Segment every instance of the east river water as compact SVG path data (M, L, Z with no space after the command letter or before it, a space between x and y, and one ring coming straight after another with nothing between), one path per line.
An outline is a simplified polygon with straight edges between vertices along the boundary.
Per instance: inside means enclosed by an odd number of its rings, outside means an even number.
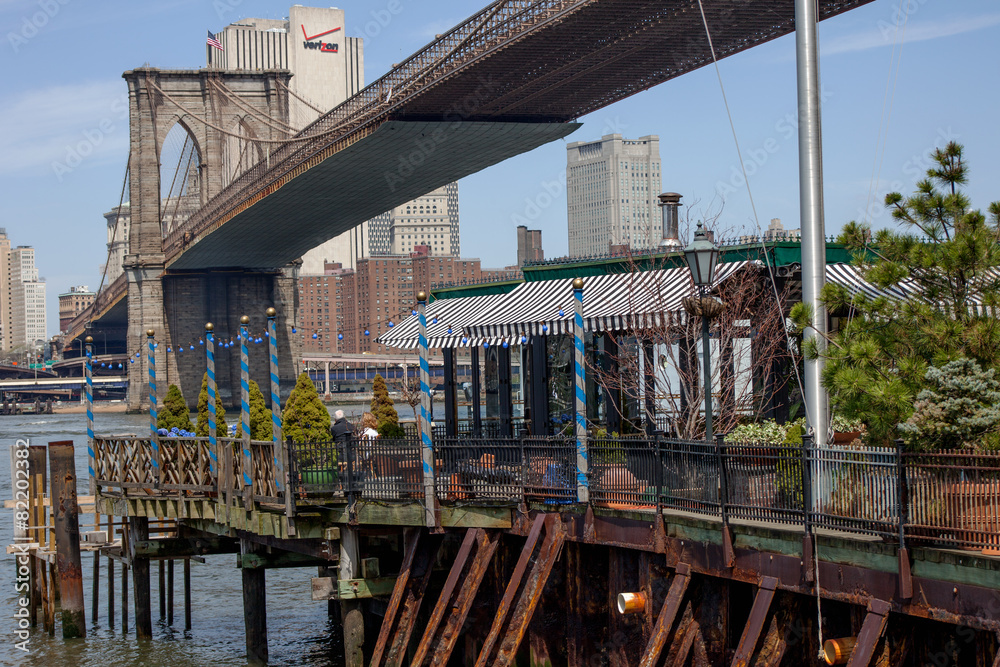
M129 587L129 634L121 634L121 569L115 566L116 628L107 626L107 558L101 561L99 621L95 626L91 621L93 554L83 553L84 591L87 615L87 638L63 641L57 615L56 637L49 637L40 624L31 631L27 653L15 648L16 619L15 562L11 555L0 558L0 665L77 666L81 667L166 666L246 665L241 580L233 555L208 556L204 564L191 562L192 630L184 631L182 575L181 562L175 563L174 625L170 628L159 616L156 564L151 567L151 597L153 609L153 640L141 642L135 638L131 583ZM297 665L338 666L343 664L343 651L338 634L327 614L327 603L311 601L310 580L315 574L315 568L271 569L266 573L268 638L271 665ZM86 420L83 414L0 416L0 498L12 498L8 449L19 439L29 439L31 444L45 444L51 441L74 440L76 448L76 464L80 495L88 494L86 447ZM99 414L95 415L97 433L143 433L148 427L148 415ZM13 513L9 510L0 511L0 543L4 547L13 542ZM360 413L364 405L343 405L348 415ZM400 417L408 417L409 407L403 406Z

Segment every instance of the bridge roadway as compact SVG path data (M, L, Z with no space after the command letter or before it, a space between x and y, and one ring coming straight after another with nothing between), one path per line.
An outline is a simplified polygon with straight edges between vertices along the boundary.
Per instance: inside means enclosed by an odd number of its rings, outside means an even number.
M504 0L494 3L441 36L297 135L305 141L283 145L212 199L164 240L167 266L176 269L204 269L225 266L277 268L320 243L414 197L544 143L563 137L579 127L569 121L712 62L698 3L690 0ZM728 0L702 0L717 56L723 58L794 31L793 0L734 3ZM820 18L828 18L871 0L819 0Z

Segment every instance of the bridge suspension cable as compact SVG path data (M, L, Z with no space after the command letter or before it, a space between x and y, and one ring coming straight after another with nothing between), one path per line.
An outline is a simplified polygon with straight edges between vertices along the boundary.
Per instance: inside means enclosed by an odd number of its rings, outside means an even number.
M148 86L156 91L182 111L190 118L226 136L245 140L247 136L226 130L193 112L153 82L147 77L146 81ZM341 129L335 126L334 128L315 134L296 136L285 139L256 138L255 141L271 144L291 144L311 141L337 132Z
M283 122L259 111L247 104L242 100L230 89L223 84L213 79L210 83L225 97L255 118L272 128L286 134L293 133L297 133L299 130L291 125Z
M278 85L291 95L304 104L312 110L322 115L322 114L327 113L303 97L298 94L281 81L277 80Z

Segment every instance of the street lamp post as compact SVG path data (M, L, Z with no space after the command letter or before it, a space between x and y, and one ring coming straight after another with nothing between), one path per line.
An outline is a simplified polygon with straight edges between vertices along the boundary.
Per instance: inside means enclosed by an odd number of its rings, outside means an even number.
M695 286L698 291L698 298L686 298L683 302L684 308L689 314L702 317L702 336L704 367L705 413L706 441L711 441L713 437L712 426L713 417L711 372L710 357L711 353L709 328L710 320L722 313L725 304L707 295L712 285L719 256L719 249L708 237L703 228L703 224L699 222L693 240L684 250L685 258Z

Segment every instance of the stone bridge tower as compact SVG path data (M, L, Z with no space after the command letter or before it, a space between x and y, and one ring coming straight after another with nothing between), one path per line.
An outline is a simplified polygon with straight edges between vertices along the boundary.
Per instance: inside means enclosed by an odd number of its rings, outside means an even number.
M169 384L178 384L192 408L196 402L205 365L204 347L199 345L207 320L215 323L217 339L237 338L240 315L250 315L253 334L263 337L266 309L272 305L278 310L279 356L283 394L294 384L296 338L291 334L297 297L297 266L275 267L272 271L250 270L230 265L208 272L172 272L166 266L163 244L170 227L178 223L177 209L195 210L220 192L245 169L263 159L290 134L288 87L291 74L284 70L244 71L183 71L142 68L123 73L129 89L130 127L129 188L131 216L127 254L123 263L128 282L128 319L127 348L136 362L129 364L129 409L148 407L146 345L145 330L154 329L159 346L156 351L157 390L161 401ZM228 406L239 400L239 348L217 348L217 376L220 395ZM161 168L167 134L180 125L192 158L182 174ZM259 383L269 401L267 345L254 345L251 354L251 378ZM173 182L179 179L187 184L183 208L180 196L172 200L167 193L182 190Z

